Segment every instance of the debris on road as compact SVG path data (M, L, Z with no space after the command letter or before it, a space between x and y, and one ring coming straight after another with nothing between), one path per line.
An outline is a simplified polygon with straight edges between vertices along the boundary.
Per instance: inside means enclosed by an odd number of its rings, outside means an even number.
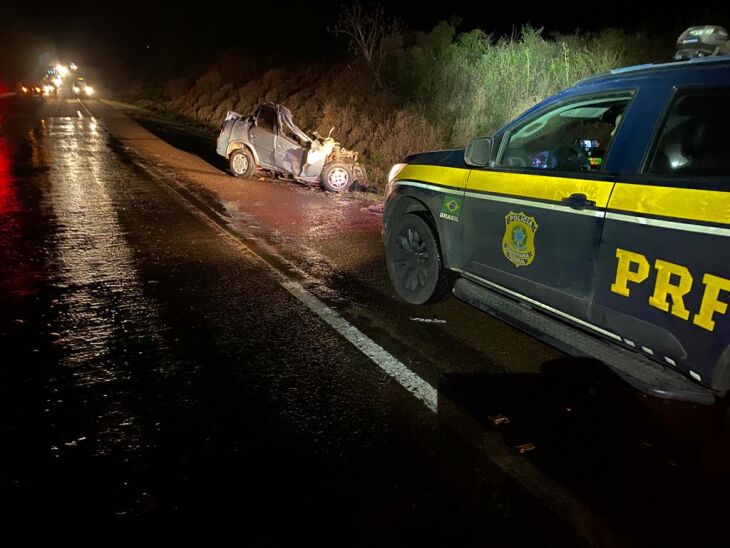
M529 442L528 442L516 446L515 448L520 454L524 454L525 453L533 450L536 449L535 445Z
M371 214L376 215L382 216L383 210L383 203L376 203L378 204L374 204L361 208L361 211Z
M488 418L490 422L493 426L499 426L504 424L508 424L510 423L510 419L502 414L500 412L500 414L489 416Z
M414 321L425 323L429 323L446 324L447 322L446 320L429 318L412 317L411 320Z

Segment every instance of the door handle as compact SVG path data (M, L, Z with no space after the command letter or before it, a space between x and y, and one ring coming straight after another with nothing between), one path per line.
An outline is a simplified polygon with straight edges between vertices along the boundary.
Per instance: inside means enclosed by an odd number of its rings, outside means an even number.
M561 202L567 205L573 209L583 209L587 207L595 207L596 203L592 200L588 200L586 195L581 193L574 193L568 197L562 198Z

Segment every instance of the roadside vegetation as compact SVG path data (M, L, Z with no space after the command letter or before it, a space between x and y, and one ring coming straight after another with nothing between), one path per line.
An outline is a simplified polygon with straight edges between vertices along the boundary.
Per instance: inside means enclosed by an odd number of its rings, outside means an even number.
M389 167L411 152L443 148L463 148L471 137L492 132L513 117L539 101L589 75L632 64L670 59L672 41L653 41L641 35L612 29L593 34L547 35L539 29L527 27L509 37L496 37L479 30L460 32L456 23L441 22L428 32L401 29L380 11L376 17L346 19L353 14L344 11L332 33L348 37L352 57L348 60L294 67L285 64L258 71L252 70L251 59L239 52L228 52L209 65L196 81L172 80L141 104L158 111L218 127L229 109L246 114L265 101L282 103L293 111L296 123L306 131L325 133L334 126L333 135L347 147L359 151L367 167L371 189L382 192ZM362 25L361 32L347 33L348 25ZM359 44L355 36L373 39Z

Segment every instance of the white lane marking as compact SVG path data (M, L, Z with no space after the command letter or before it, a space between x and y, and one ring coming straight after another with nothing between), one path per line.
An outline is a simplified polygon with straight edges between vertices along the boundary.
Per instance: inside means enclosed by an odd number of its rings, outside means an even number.
M414 396L425 404L427 408L433 412L437 412L438 396L437 390L350 323L294 280L279 282L283 287L304 304L343 337L364 354Z
M506 445L498 434L482 431L481 426L477 426L480 438L479 448L503 471L515 479L529 492L542 501L576 531L581 537L592 541L599 530L606 540L606 546L621 546L627 543L618 541L614 528L600 516L560 485L542 475L529 461L517 459L510 448ZM140 162L134 163L161 183L162 188L166 189L190 212L213 229L236 248L268 268L283 287L284 281L293 281L274 265L255 252L238 238L218 224L206 213L193 204L176 188L177 184ZM432 394L426 394L429 403L424 402L431 410L436 411L435 407L438 391L383 350L384 355L388 356L406 370L406 377L412 375L432 390ZM285 258L277 256L284 264L307 277L306 273ZM473 425L474 420L464 413L463 420ZM102 127L107 133L112 134L102 121ZM575 515L584 517L576 521ZM81 103L88 112L88 107ZM373 343L374 347L379 348L377 344ZM443 398L448 403L449 398Z
M613 220L663 228L721 236L730 236L730 229L723 228L719 227L662 220L649 218L638 216L633 216L609 212L605 215L607 220Z
M139 167L163 183L163 187L169 189L186 208L224 237L237 248L255 259L272 273L280 285L312 311L410 393L418 399L433 413L438 412L438 393L436 389L362 332L306 289L298 282L288 276L228 231L223 228L197 207L192 204L163 178L142 164L136 163ZM286 259L280 258L288 263Z
M673 366L676 366L676 361L671 358L665 356L665 361L669 364Z
M489 285L503 292L519 298L546 310L592 330L619 341L622 341L621 337L611 332L605 330L595 325L565 313L557 309L519 293L508 289L500 285L480 277L474 275L459 269L452 269L460 273L466 278L470 278L478 282Z
M700 381L701 381L701 376L697 373L694 371L690 370L689 372L690 374L695 380Z
M645 352L651 355L655 355L654 354L653 350L647 347L643 346L641 346L641 349Z

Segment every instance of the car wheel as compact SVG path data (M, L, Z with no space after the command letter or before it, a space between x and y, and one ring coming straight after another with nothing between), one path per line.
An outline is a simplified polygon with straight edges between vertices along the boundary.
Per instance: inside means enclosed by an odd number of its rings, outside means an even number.
M350 188L354 182L353 172L351 166L342 162L332 162L325 165L320 175L322 186L327 190L333 192L341 192Z
M429 220L417 213L408 213L398 217L386 235L386 260L387 268L393 287L400 298L411 304L424 304L436 302L442 299L452 284L452 276L444 266L436 232Z
M255 167L255 163L252 154L246 147L242 148L239 148L232 152L229 158L229 163L232 173L237 177L248 178L253 174Z

